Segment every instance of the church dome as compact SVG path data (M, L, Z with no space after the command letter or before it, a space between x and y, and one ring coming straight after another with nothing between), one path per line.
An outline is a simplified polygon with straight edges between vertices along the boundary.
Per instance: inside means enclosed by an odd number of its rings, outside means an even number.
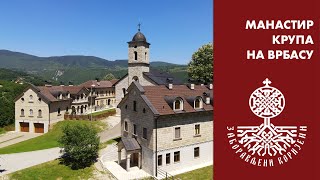
M132 40L132 42L147 42L146 38L140 31L138 32L134 35L134 36Z

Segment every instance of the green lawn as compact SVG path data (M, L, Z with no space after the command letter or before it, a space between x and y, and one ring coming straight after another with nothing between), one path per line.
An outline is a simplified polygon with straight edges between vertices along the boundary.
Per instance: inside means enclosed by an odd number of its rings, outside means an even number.
M93 116L95 116L106 113L107 112L111 112L116 110L114 109L110 109L102 111L92 113ZM90 113L89 114L90 116Z
M176 178L180 178L182 180L213 180L213 166L208 166L206 167L192 171L185 173L174 176Z
M59 164L59 160L56 160L48 162L38 165L9 174L10 179L15 180L71 180L84 179L88 179L93 177L93 174L94 166L88 167L84 169L74 170L70 169L69 167L62 164Z
M117 139L112 139L107 141L103 143L101 143L99 144L99 148L100 150L105 148L109 145L114 143L118 143L121 139L122 138L115 138Z
M91 122L98 131L100 131L107 127L106 126L105 124L99 121L95 121L89 122L91 121L73 120L64 120L66 121L61 121L55 124L51 130L47 133L43 135L12 145L6 147L0 148L0 154L8 154L12 153L25 152L39 150L51 148L60 146L59 145L58 140L59 138L62 134L62 127L67 125L82 124L88 124L88 126Z

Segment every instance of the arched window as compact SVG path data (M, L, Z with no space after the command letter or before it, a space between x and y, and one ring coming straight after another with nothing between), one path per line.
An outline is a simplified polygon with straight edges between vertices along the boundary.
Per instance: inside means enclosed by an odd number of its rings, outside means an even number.
M30 116L33 116L33 110L31 108L29 111Z
M31 94L29 97L30 102L31 101L33 101L33 96Z
M38 101L41 102L43 100L40 98L38 98Z
M201 97L197 97L194 102L194 108L197 109L202 108L202 101Z
M21 109L21 116L24 116L24 109Z
M137 60L138 57L136 56L138 56L136 51L134 51L134 60Z
M21 101L24 102L24 98L22 96Z
M111 101L109 98L107 101L108 106L109 104L110 106Z
M177 98L174 102L173 106L174 110L178 111L179 110L183 110L183 100L181 98Z
M145 60L147 60L147 52L145 52Z
M139 82L139 80L137 76L134 76L132 79L135 81Z
M38 117L42 117L42 110L38 110Z

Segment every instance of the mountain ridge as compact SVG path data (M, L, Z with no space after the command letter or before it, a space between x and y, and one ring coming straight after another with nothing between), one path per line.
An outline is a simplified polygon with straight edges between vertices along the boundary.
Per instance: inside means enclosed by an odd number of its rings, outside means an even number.
M46 80L52 80L58 82L63 82L65 83L71 81L75 83L75 84L84 82L84 81L97 78L102 79L108 74L113 74L116 78L120 78L127 73L128 64L128 60L124 59L119 59L112 61L94 56L78 55L51 56L49 57L40 57L20 52L18 52L2 49L0 52L0 68L2 68L20 71L30 74L36 75ZM159 70L171 73L176 73L180 78L185 79L187 78L186 65L182 65L176 64L160 61L150 62L150 68Z

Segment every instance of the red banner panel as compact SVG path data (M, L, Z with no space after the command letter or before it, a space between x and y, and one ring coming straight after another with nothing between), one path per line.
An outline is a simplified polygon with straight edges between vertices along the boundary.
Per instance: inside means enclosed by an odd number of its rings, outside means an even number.
M282 1L277 0L259 1L250 0L242 1L214 0L214 7L214 142L214 180L221 180L237 179L246 180L268 180L272 179L293 180L307 179L306 180L320 179L319 170L319 152L320 136L319 117L320 110L319 102L320 84L319 43L319 6L317 0L293 1L286 0Z

